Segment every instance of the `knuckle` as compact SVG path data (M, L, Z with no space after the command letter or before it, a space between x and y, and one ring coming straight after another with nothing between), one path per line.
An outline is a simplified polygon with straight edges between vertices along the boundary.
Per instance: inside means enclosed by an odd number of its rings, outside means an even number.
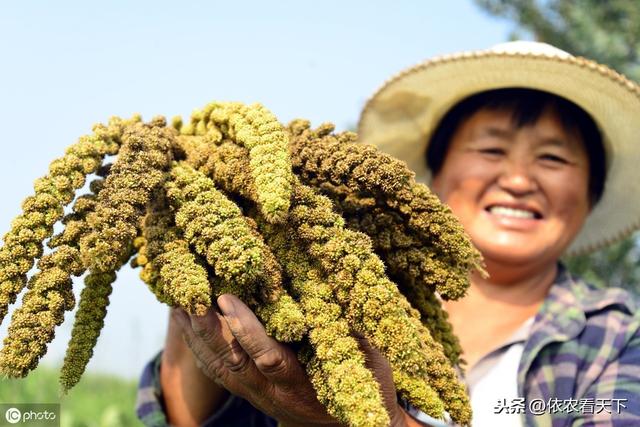
M196 334L203 342L208 343L213 343L216 338L216 336L214 332L210 330L206 329L204 329L196 331Z
M272 375L283 374L288 371L288 364L282 352L275 348L269 348L261 352L256 355L254 360L256 365L261 372Z
M193 330L196 336L202 340L206 342L211 342L215 339L216 335L214 331L206 325L204 325L201 321L197 321L193 323Z
M246 353L230 353L228 357L226 358L224 363L226 368L231 372L235 374L242 374L248 371L251 364L251 360Z
M224 360L224 364L227 369L235 374L241 374L246 372L252 362L251 359L241 346L237 340L233 339L223 351L222 359Z
M222 383L225 375L223 364L220 358L210 357L205 360L199 360L201 365L201 370L210 378L218 382Z

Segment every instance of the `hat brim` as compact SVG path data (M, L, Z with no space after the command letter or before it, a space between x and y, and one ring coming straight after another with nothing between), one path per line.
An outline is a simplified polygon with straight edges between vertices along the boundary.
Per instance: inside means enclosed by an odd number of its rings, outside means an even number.
M595 250L625 237L640 226L640 148L636 146L640 131L640 90L636 84L607 67L583 58L486 51L435 58L406 70L388 80L365 105L358 126L359 141L377 146L382 150L407 163L415 173L417 181L429 183L431 177L424 158L431 133L445 113L454 105L470 95L487 90L511 87L539 89L561 96L575 103L591 115L602 132L607 158L607 174L603 196L588 217L581 231L568 250L569 256Z

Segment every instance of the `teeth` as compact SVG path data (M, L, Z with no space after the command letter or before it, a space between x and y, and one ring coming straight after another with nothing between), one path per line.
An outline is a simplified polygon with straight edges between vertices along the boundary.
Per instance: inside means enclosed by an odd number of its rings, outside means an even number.
M530 219L534 219L534 213L529 211L518 209L514 209L502 206L494 206L490 208L490 213L497 215L499 215L517 218Z

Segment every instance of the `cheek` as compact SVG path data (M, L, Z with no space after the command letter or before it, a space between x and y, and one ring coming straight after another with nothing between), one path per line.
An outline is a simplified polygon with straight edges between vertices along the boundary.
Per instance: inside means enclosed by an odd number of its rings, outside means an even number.
M456 163L457 167L452 167L448 164L432 181L430 187L435 194L444 202L451 205L455 202L460 202L465 199L470 198L472 200L480 196L481 191L492 181L492 176L491 167L487 167L478 162L466 161L463 160Z
M434 180L432 187L435 194L439 197L442 202L447 204L462 223L465 228L470 227L473 220L478 216L481 206L480 202L483 192L486 187L486 180L481 177L470 174L462 174L446 176L441 180Z
M586 217L589 211L588 177L583 174L574 173L559 177L549 184L547 188L549 188L554 206L557 212L564 216L569 217L573 220L579 223L574 225L581 224L580 219Z

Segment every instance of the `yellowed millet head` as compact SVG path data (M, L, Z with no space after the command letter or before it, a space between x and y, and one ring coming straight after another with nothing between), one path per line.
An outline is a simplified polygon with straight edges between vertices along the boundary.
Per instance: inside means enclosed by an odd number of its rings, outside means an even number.
M398 161L356 141L354 133L336 133L330 123L313 130L305 120L294 121L286 130L264 106L235 103L212 103L194 113L187 124L176 118L169 127L161 116L146 124L138 117L128 121L114 119L68 150L65 157L52 162L48 175L35 182L36 194L23 203L23 214L15 220L0 252L0 316L22 288L35 258L40 270L34 275L0 355L0 368L11 375L23 375L36 366L64 313L74 305L71 277L88 270L60 379L64 392L77 384L87 366L104 323L117 270L130 259L159 301L199 316L215 306L215 297L226 292L237 294L256 313L270 335L283 342L293 342L321 401L335 417L351 427L381 427L389 423L374 375L368 369L358 336L363 336L389 359L398 394L415 406L438 418L446 411L460 424L470 423L470 403L452 365L460 361L460 350L433 291L453 299L464 293L467 272L479 265L479 258L454 218L425 187L415 183L412 173ZM43 244L90 172L102 177L90 185L92 193L75 199L73 212L63 218L63 231L47 242L54 252L43 256ZM105 156L117 155L112 164L102 165Z

